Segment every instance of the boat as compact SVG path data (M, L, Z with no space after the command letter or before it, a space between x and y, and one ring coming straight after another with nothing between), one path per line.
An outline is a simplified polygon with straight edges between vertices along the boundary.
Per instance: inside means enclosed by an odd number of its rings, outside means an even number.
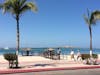
M7 50L10 48L8 47L3 48L6 50Z

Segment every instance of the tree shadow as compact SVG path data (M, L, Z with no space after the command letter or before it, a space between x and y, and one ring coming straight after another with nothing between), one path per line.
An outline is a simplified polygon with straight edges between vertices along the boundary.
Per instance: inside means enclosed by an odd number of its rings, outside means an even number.
M36 64L33 66L43 66L41 67L50 66L57 66L53 64Z
M40 64L29 65L23 66L28 68L37 67L42 67L51 66L55 67L57 65L53 64L42 64L38 63Z

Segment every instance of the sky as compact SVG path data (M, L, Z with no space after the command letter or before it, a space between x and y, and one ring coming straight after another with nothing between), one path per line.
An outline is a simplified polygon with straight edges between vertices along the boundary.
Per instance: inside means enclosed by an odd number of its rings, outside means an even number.
M96 10L100 10L100 0L63 0L34 0L34 1L38 8L38 12L37 13L31 12L33 11L28 11L21 15L20 20L20 47L34 47L32 48L39 47L54 47L71 46L78 47L89 48L89 40L90 40L88 27L84 20L83 15L86 14L87 14L87 8L88 8L90 13ZM16 21L10 13L2 14L2 11L0 11L0 47L16 47ZM96 22L98 23L94 26L92 26L93 40L93 48L100 48L100 34L99 36L100 30L100 22ZM0 4L2 1L4 0L0 0Z

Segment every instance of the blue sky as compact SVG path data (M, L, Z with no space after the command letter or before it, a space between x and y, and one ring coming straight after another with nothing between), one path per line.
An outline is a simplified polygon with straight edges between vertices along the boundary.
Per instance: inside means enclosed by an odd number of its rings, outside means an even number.
M87 13L87 7L90 11L91 12L95 10L100 10L100 1L98 0L97 1L93 0L89 1L91 0L35 0L35 4L36 3L38 8L38 12L36 13L32 13L34 12L29 11L23 14L20 19L20 46L23 47L56 47L69 45L73 46L82 47L89 47L89 31L87 25L84 20L82 15ZM16 21L12 16L11 14L7 14L3 15L1 11L0 12L0 47L7 47L5 46L12 47L16 47ZM93 35L93 47L96 48L100 48L100 34L99 36L100 30L100 22L99 22L96 24L97 25L92 27Z

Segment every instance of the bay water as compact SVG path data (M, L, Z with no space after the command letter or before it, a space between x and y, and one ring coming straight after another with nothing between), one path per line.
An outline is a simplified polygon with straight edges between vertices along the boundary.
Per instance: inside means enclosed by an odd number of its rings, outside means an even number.
M89 50L90 51L88 48L60 48L62 56L63 55L69 55L72 49L73 51L74 49L75 54L77 54L78 49L79 49L81 54L89 54ZM32 48L30 51L32 54L37 55L41 54L42 53L49 48ZM6 49L0 49L0 55L2 55L6 53L15 53L16 51L16 49L10 49L4 50ZM93 54L100 54L100 49L95 49L97 48L93 49ZM26 51L20 49L19 53L20 55L24 52ZM54 48L54 50L57 50L57 48Z

